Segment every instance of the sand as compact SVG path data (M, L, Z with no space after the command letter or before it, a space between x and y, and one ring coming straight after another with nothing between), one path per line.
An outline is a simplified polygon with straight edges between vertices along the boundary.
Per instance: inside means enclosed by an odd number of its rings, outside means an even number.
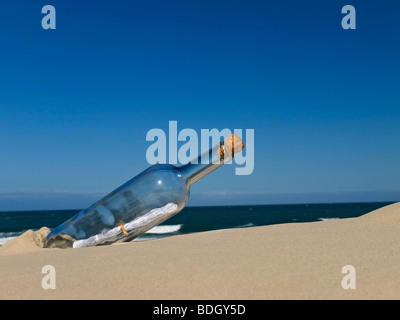
M115 245L72 249L42 249L42 239L49 230L44 228L37 232L30 231L0 247L0 299L400 299L400 202L356 218L306 223L296 223L238 229L230 229L176 236L143 242L133 242ZM46 265L54 266L56 289L46 289L42 288L42 279L47 275L42 273L42 268ZM355 271L354 281L356 289L343 289L342 284L343 277L349 277L353 273L342 273L342 268L347 265L353 266Z

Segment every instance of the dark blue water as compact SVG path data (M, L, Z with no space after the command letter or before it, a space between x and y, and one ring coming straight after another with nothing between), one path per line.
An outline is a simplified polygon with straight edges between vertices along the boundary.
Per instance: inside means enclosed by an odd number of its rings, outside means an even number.
M138 238L138 240L143 240L173 235L230 228L258 226L298 222L309 222L330 219L340 219L356 217L390 204L389 202L378 202L376 203L349 203L315 204L273 205L220 206L198 207L188 207L148 233ZM29 229L35 230L45 226L51 229L62 223L81 210L47 210L45 211L28 211L0 212L0 245Z

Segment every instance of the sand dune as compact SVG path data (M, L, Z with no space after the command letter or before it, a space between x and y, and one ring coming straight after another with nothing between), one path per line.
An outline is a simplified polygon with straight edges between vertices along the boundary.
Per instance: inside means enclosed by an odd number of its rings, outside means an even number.
M30 231L0 247L0 299L7 299L400 299L400 202L377 210L357 218L306 223L296 223L258 227L222 230L177 236L148 241L77 249L41 249L43 239L48 229L43 228L37 232ZM42 267L51 264L56 270L56 289L42 289ZM341 273L344 265L355 266L355 289L343 289L342 280L347 274Z

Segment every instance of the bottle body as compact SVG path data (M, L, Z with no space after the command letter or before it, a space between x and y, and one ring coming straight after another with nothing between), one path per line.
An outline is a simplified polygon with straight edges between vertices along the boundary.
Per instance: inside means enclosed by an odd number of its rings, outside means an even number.
M83 247L125 241L129 241L142 234L169 218L183 209L189 199L189 189L186 180L175 166L169 165L154 165L109 194L86 209L82 211L53 230L47 237L48 247L64 246Z

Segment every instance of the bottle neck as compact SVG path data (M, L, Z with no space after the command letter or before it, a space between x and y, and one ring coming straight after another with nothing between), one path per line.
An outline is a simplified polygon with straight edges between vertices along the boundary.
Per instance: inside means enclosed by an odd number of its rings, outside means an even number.
M227 161L222 158L221 157L221 146L222 145L218 144L202 154L196 158L190 161L189 163L178 168L178 170L182 175L186 181L189 189L193 184L209 174L221 166Z

